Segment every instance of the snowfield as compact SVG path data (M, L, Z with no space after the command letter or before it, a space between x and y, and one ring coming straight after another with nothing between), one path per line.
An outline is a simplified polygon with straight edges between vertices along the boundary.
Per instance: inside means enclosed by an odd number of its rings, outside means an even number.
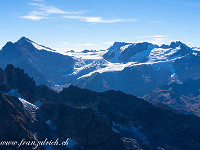
M126 45L121 48L120 49L119 53L115 55L117 57L112 58L112 62L103 58L96 60L91 59L83 60L78 61L74 68L74 73L73 71L72 75L77 75L80 73L90 69L90 72L80 76L77 78L79 79L83 78L88 77L95 73L114 72L121 71L127 67L130 67L142 65L152 65L154 69L161 68L170 68L172 75L174 72L173 65L169 62L173 62L176 60L182 58L186 56L182 56L170 57L174 54L181 50L180 46L179 46L175 48L166 48L168 49L160 48L155 48L152 46L150 47L146 50L133 56L131 59L131 61L126 63L120 62L121 61L116 59L118 59L122 49L127 48L131 45L129 44L130 45ZM145 57L146 61L145 62L141 62ZM114 63L114 61L117 61L121 63ZM102 53L99 57L99 58L102 57ZM117 53L117 51L114 52Z
M147 49L142 50L130 57L129 62L124 62L121 60L122 54L133 49L139 44L144 44L142 43L133 43L115 42L113 46L112 46L106 50L86 50L78 52L72 50L61 54L66 55L73 57L76 61L73 67L73 72L68 76L74 76L78 79L89 77L95 73L116 72L121 71L128 67L143 65L151 65L156 70L162 68L169 68L171 72L172 78L173 80L174 76L173 75L175 71L173 67L173 62L178 59L185 58L188 54L178 53L182 51L182 46L187 46L180 42L172 42L171 45L165 45L166 47L159 46L148 43ZM29 41L36 49L49 51L58 53L56 51L31 41ZM196 56L200 54L200 48L195 47L191 49L193 50L192 55ZM105 59L104 55L107 55L109 59Z

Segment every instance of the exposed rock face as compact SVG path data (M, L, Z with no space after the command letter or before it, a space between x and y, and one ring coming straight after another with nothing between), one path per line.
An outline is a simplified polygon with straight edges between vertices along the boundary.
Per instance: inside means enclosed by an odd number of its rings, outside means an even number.
M186 115L173 111L166 107L155 105L148 102L135 96L126 94L120 91L108 91L99 93L83 89L73 86L63 89L61 93L56 93L43 86L36 86L33 80L23 73L20 69L10 66L6 67L11 71L1 71L0 77L5 76L10 76L14 75L15 79L4 78L6 82L0 81L6 87L5 91L16 87L23 98L24 96L28 101L33 103L38 100L42 102L42 106L36 110L36 121L32 122L30 119L26 110L22 104L17 98L11 97L5 94L1 96L0 108L0 114L2 113L1 125L0 132L4 134L8 132L8 139L19 133L7 129L2 127L10 121L11 129L16 127L20 132L19 139L24 136L34 140L33 135L34 133L39 141L48 138L54 140L59 137L60 141L67 140L70 144L66 146L54 146L50 147L60 150L64 149L73 145L73 149L94 150L102 150L107 149L114 150L133 149L131 150L140 149L159 150L163 149L172 150L198 150L200 147L200 140L199 136L200 128L200 118L190 115ZM21 87L23 82L26 88ZM6 84L10 81L14 84ZM27 80L27 85L24 81ZM33 96L31 99L31 93Z
M174 67L176 71L175 74L176 72L176 74L182 82L186 81L190 79L195 79L200 77L200 68L198 64L200 63L200 54L199 56L197 55L198 56L192 55L187 56L189 57L185 57L181 59L175 61L174 63Z
M145 99L153 103L161 103L166 104L175 109L182 112L183 113L190 114L194 114L198 116L200 116L200 112L199 111L200 107L199 102L200 104L200 79L195 79L197 80L189 80L181 84L174 83L166 86L161 87L155 90L150 94L144 96L144 100Z
M30 131L30 126L31 122L29 117L28 117L27 113L24 109L22 104L17 98L3 94L0 94L0 137L0 141L17 141L20 143L22 139L30 140L32 141L36 141L36 140L33 135ZM18 146L7 146L3 145L5 146L0 146L1 149L15 149L13 148ZM27 146L23 146L19 148L22 149L29 149L32 147Z
M145 42L143 43L138 43L134 45L132 45L125 50L121 53L120 60L124 61L122 62L127 62L131 61L131 57L132 57L137 54L147 50L150 49L152 49L158 47L157 45L154 45L150 43Z
M114 127L125 137L133 138L138 140L139 143L142 140L147 142L146 144L144 143L140 144L145 147L149 147L149 149L155 149L161 147L168 149L178 149L182 150L193 149L198 149L199 145L200 144L194 145L188 143L199 143L199 138L196 139L197 136L194 131L199 132L199 127L200 121L198 117L184 115L177 113L165 108L153 105L143 100L131 95L127 95L121 92L109 91L101 93L97 93L86 90L79 89L71 86L69 89L64 89L61 97L61 99L72 106L87 107L95 109L100 113L106 114L114 123ZM76 91L77 95L73 96L72 91ZM192 122L191 125L187 123ZM147 145L148 142L152 144ZM63 95L65 92L66 97ZM67 96L71 94L71 97ZM191 136L192 133L195 136Z
M9 64L5 69L4 71L2 70L0 70L0 79L1 79L0 83L1 91L7 92L12 89L18 89L18 91L23 97L27 99L31 102L36 102L37 100L44 99L50 99L55 98L56 93L51 90L45 86L36 86L36 84L34 80L27 75L29 74L25 74L23 69L16 68L15 69L13 65Z
M73 108L63 104L51 104L47 103L49 104L44 104L38 112L38 116L39 120L43 120L44 121L48 120L52 121L50 126L54 125L56 127L51 132L51 136L56 139L58 136L62 142L63 141L67 139L65 138L70 138L74 140L78 143L77 149L80 148L90 150L101 150L110 149L121 150L125 149L125 148L120 138L119 134L114 133L112 130L112 123L102 115L97 113L91 109L89 109Z
M51 86L55 84L59 84L60 81L64 80L67 75L73 70L74 59L68 56L65 56L61 54L53 52L54 51L48 48L44 47L43 47L24 37L22 37L19 41L15 43L9 42L4 46L0 52L0 66L1 68L5 68L7 64L12 64L16 67L19 67L25 70L26 74L27 73L36 80L37 84L45 84ZM36 48L39 47L38 49Z

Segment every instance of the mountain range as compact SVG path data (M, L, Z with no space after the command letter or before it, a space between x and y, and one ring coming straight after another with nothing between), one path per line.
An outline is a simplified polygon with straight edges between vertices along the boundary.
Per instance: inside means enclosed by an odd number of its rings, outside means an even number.
M15 43L9 42L4 46L0 52L0 67L4 69L7 64L12 64L16 67L20 67L34 79L37 85L41 85L43 84L57 91L61 91L65 87L72 85L99 92L103 92L109 90L119 90L125 93L142 97L150 102L166 104L181 112L194 114L199 116L199 93L200 86L199 84L195 84L200 76L200 48L191 48L179 41L173 42L169 45L164 44L160 46L148 42L136 43L115 42L111 47L106 50L85 50L81 52L69 51L62 53L47 47L38 44L27 38L23 37ZM194 88L196 89L193 91L187 89ZM174 86L180 90L175 90ZM197 92L194 96L193 92ZM181 91L180 89L186 89ZM184 91L190 91L189 93Z
M200 147L200 140L199 136L200 128L200 118L193 115L186 115L171 109L162 105L152 104L142 99L135 96L118 91L111 90L100 93L86 89L82 89L71 85L58 93L50 89L44 85L37 86L34 80L24 73L24 69L16 68L12 65L7 65L5 69L0 71L0 115L1 119L0 124L0 141L10 140L19 142L23 139L37 142L47 138L51 140L66 141L66 145L49 145L36 147L37 149L46 150L62 150L66 149L83 150L143 150L198 150ZM0 149L16 149L17 145L0 145ZM22 146L17 149L28 150L34 146Z

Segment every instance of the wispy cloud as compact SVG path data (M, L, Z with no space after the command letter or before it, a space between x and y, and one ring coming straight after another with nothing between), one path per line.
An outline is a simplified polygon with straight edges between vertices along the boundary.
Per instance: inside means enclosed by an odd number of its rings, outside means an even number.
M140 36L135 38L137 39L150 38L165 38L169 36L163 35L150 35L148 36Z
M62 42L60 45L56 45L60 47L65 47L69 45L69 43L67 42Z
M82 16L83 13L85 13L85 11L66 11L58 8L52 5L47 5L45 1L43 0L32 0L32 2L28 3L29 5L33 7L33 10L29 12L28 11L28 15L22 16L20 17L24 19L34 20L51 19L53 19L55 16L56 15L66 19L76 19L80 21L91 23L111 23L128 22L136 22L139 20L137 19L106 19L102 17L88 16ZM54 14L54 17L53 16Z
M106 42L101 44L108 45L113 45L115 43L113 42Z
M150 23L156 23L154 24L162 23L160 21L156 20L151 20Z
M149 42L154 44L161 45L165 43L166 43L166 42L165 38L154 38L151 40L147 42Z
M148 42L154 44L160 45L165 44L170 42L166 39L169 39L167 38L171 36L167 35L148 35L146 36L140 36L133 38L126 38L124 39L129 40L130 43L139 42Z
M64 45L68 45L70 43L66 42L63 42Z
M86 43L74 44L70 44L71 46L76 47L88 47L97 46L99 44L87 42Z
M139 20L137 19L105 19L101 17L95 17L81 16L64 16L64 18L73 19L77 19L81 21L92 23L111 23L126 22L136 22Z
M168 36L164 35L152 35L148 36L143 36L135 38L137 39L143 39L139 41L141 42L145 42L143 41L147 42L159 45L161 45L167 42L166 39Z
M47 5L45 1L41 0L34 0L33 2L29 3L27 3L31 6L33 6L33 10L29 12L28 11L28 15L22 16L20 17L24 19L34 20L51 19L52 19L52 15L62 15L66 14L75 15L79 15L85 12L83 11L65 11L60 9L56 7L51 5Z
M79 44L80 46L84 46L88 47L92 46L96 46L98 44L92 43L82 43L84 44Z
M44 16L40 14L36 13L38 12L32 11L34 12L29 12L29 14L25 16L21 16L21 18L26 19L32 20L36 20L47 19L46 16Z

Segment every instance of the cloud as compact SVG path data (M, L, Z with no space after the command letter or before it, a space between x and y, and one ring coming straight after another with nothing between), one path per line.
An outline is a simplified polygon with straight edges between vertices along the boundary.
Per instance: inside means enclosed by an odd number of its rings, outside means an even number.
M98 44L92 43L82 43L84 44L80 44L80 46L88 46L88 47L92 46L96 46Z
M161 22L157 20L156 20L151 20L150 23L155 23L156 24Z
M37 14L33 12L31 12L26 16L21 16L21 18L25 19L34 20L38 20L45 19L45 17L41 15ZM47 18L46 17L46 19L47 19Z
M153 40L147 41L153 44L161 45L165 43L166 42L164 38L155 38L151 39Z
M64 45L69 45L69 43L67 42L63 42Z
M63 42L59 45L56 45L60 47L64 47L70 44L67 42Z
M40 0L34 0L34 2L28 3L30 6L33 6L34 10L27 13L29 14L24 16L19 16L24 19L34 20L51 19L52 19L51 16L54 15L62 15L66 14L75 15L84 13L84 11L65 11L60 9L56 7L51 5L48 5L44 2L46 1Z
M80 16L64 16L64 18L73 19L77 19L81 21L93 23L111 23L126 22L136 22L139 20L137 19L105 19L101 17L94 17Z
M136 22L139 20L137 19L106 19L102 17L90 16L83 16L81 15L85 13L85 11L66 11L58 8L52 5L47 5L45 1L43 0L32 0L32 2L28 3L29 5L33 7L33 10L29 12L28 11L28 15L22 16L20 16L20 18L32 20L52 19L59 17L57 16L67 19L76 19L80 21L92 23L112 23L129 22Z
M137 39L145 39L141 41L138 42L148 42L154 44L161 45L165 43L166 43L166 38L169 36L163 35L152 35L148 36L143 36L135 38Z
M113 42L106 42L101 44L108 45L113 45L115 43Z
M169 43L168 38L169 37L171 36L168 35L149 35L145 36L141 36L133 38L126 38L124 39L129 40L130 43L141 42L148 42L154 44L160 45Z
M136 39L140 39L149 38L165 38L169 36L163 35L150 35L148 36L142 36L136 37Z
M86 47L90 47L98 45L99 44L92 43L86 42L88 43L75 44L71 44L71 46L78 47L82 47L80 46Z
M44 3L29 3L29 5L34 6L37 8L37 12L39 12L45 14L63 14L66 12L62 10L57 8L54 6L48 6Z

